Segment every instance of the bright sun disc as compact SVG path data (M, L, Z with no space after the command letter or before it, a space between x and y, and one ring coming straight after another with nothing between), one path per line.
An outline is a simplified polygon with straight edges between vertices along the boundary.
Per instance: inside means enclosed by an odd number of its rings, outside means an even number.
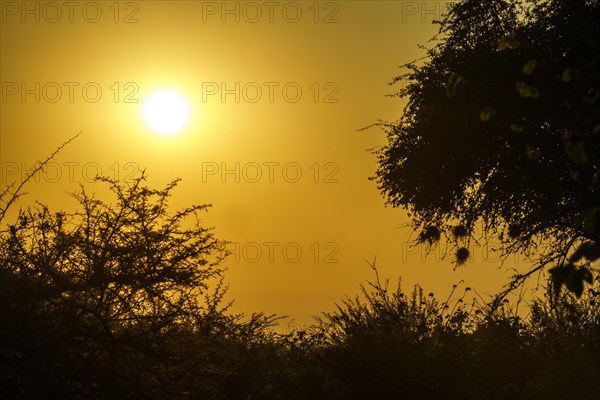
M190 114L189 106L186 100L178 93L172 90L162 90L153 93L148 97L143 106L142 111L143 118L147 125L155 132L166 135L172 135L182 130L187 124L189 120Z

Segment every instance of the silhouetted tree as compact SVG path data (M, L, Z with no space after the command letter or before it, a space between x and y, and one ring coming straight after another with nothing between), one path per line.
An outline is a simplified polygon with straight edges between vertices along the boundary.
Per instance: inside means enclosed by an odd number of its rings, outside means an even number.
M245 398L251 390L251 385L238 384L241 375L253 381L257 370L245 368L254 356L251 349L257 346L273 319L259 314L252 315L246 323L241 316L224 313L228 306L221 304L225 291L220 264L226 254L209 229L202 226L199 217L208 205L196 205L177 211L170 211L167 200L178 180L157 191L144 185L144 174L129 183L98 177L98 181L105 183L116 198L116 203L107 203L91 195L83 188L74 195L82 208L76 212L51 212L45 205L20 210L16 220L0 233L0 392L3 398L184 398L188 395L198 398L228 397L227 393L242 393L238 398Z
M468 244L476 224L482 222L486 234L497 235L507 251L535 252L540 254L537 264L526 273L515 275L499 298L545 266L550 266L556 294L564 284L579 297L583 293L583 281L592 282L591 263L600 257L600 17L600 2L593 0L562 1L506 0L464 0L453 3L440 23L440 31L424 59L407 64L408 73L394 79L407 81L398 94L409 98L404 113L396 123L382 123L388 134L388 144L378 151L379 167L374 178L389 204L408 209L423 242L435 242L443 235L456 242L456 261L460 264L469 258Z

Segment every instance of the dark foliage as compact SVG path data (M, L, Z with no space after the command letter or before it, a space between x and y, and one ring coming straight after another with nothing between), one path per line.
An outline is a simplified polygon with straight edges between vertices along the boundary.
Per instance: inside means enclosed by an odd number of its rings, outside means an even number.
M343 301L333 313L324 315L315 324L288 334L277 334L270 328L277 319L259 314L248 316L230 314L223 302L222 249L210 231L200 225L199 215L207 206L193 206L181 211L169 212L167 199L176 182L159 191L145 187L143 176L128 185L101 178L116 197L116 204L107 204L82 192L76 194L83 211L54 213L42 205L22 211L0 236L0 397L10 399L471 399L596 399L600 394L600 319L597 282L577 300L567 293L534 302L529 319L517 318L506 305L493 309L483 304L466 304L468 287L462 296L453 295L442 304L416 287L410 297L377 281L364 286L362 296Z
M408 82L398 95L409 98L400 121L384 125L388 133L388 145L378 152L380 165L375 178L388 203L409 209L423 241L430 240L432 227L448 234L450 240L466 236L482 220L486 235L497 234L508 251L531 251L541 255L534 272L545 266L566 267L582 271L571 274L554 273L555 283L581 296L584 281L588 281L591 263L600 257L600 59L600 3L595 0L562 1L504 0L463 0L452 4L449 12L440 23L440 32L426 59L407 64L408 73L395 79ZM577 265L567 259L568 252L582 251L582 244L588 249ZM531 274L516 276L510 289ZM456 224L466 229L457 233ZM457 252L457 263L464 261Z
M162 190L154 190L143 185L145 178L141 177L128 185L102 178L116 197L116 204L107 204L88 195L84 190L74 195L83 210L73 213L53 213L43 205L20 211L16 222L0 233L0 367L2 398L123 398L163 399L184 398L187 392L210 399L237 392L242 399L258 379L256 369L250 366L265 338L265 330L274 319L258 314L245 318L239 315L225 315L226 306L220 306L224 291L220 263L225 255L220 244L207 229L201 226L199 216L208 206L202 205L171 213L166 202L177 180Z
M324 381L336 390L320 398L343 399L567 399L594 399L600 395L600 310L597 302L599 293L592 289L578 301L568 294L536 300L531 307L531 314L526 320L516 315L506 303L496 308L481 304L465 304L470 287L459 297L454 296L440 304L431 293L426 297L418 286L409 297L400 290L389 290L388 285L375 282L368 291L364 286L362 298L348 299L334 313L325 315L312 333L324 339L316 354L326 366Z

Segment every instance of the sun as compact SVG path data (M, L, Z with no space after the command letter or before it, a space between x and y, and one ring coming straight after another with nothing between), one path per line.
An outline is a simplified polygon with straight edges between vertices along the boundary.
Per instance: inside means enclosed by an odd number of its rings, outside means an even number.
M142 115L143 119L150 129L159 134L164 135L173 135L178 133L183 130L188 123L190 118L190 110L188 102L181 94L174 90L165 89L156 91L149 95L142 107Z

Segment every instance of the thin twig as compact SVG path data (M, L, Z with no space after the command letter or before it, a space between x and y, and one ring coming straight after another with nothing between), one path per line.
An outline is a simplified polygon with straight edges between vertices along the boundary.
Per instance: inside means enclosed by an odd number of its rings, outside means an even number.
M44 169L44 168L56 155L59 152L67 145L81 135L83 131L81 131L69 139L61 145L49 156L27 175L27 177L21 182L12 195L12 196L7 202L4 208L0 210L0 222L2 221L7 211L15 200L20 196L20 191L29 180L35 176L35 174ZM1 194L3 195L8 192L8 189L14 184L12 184Z

